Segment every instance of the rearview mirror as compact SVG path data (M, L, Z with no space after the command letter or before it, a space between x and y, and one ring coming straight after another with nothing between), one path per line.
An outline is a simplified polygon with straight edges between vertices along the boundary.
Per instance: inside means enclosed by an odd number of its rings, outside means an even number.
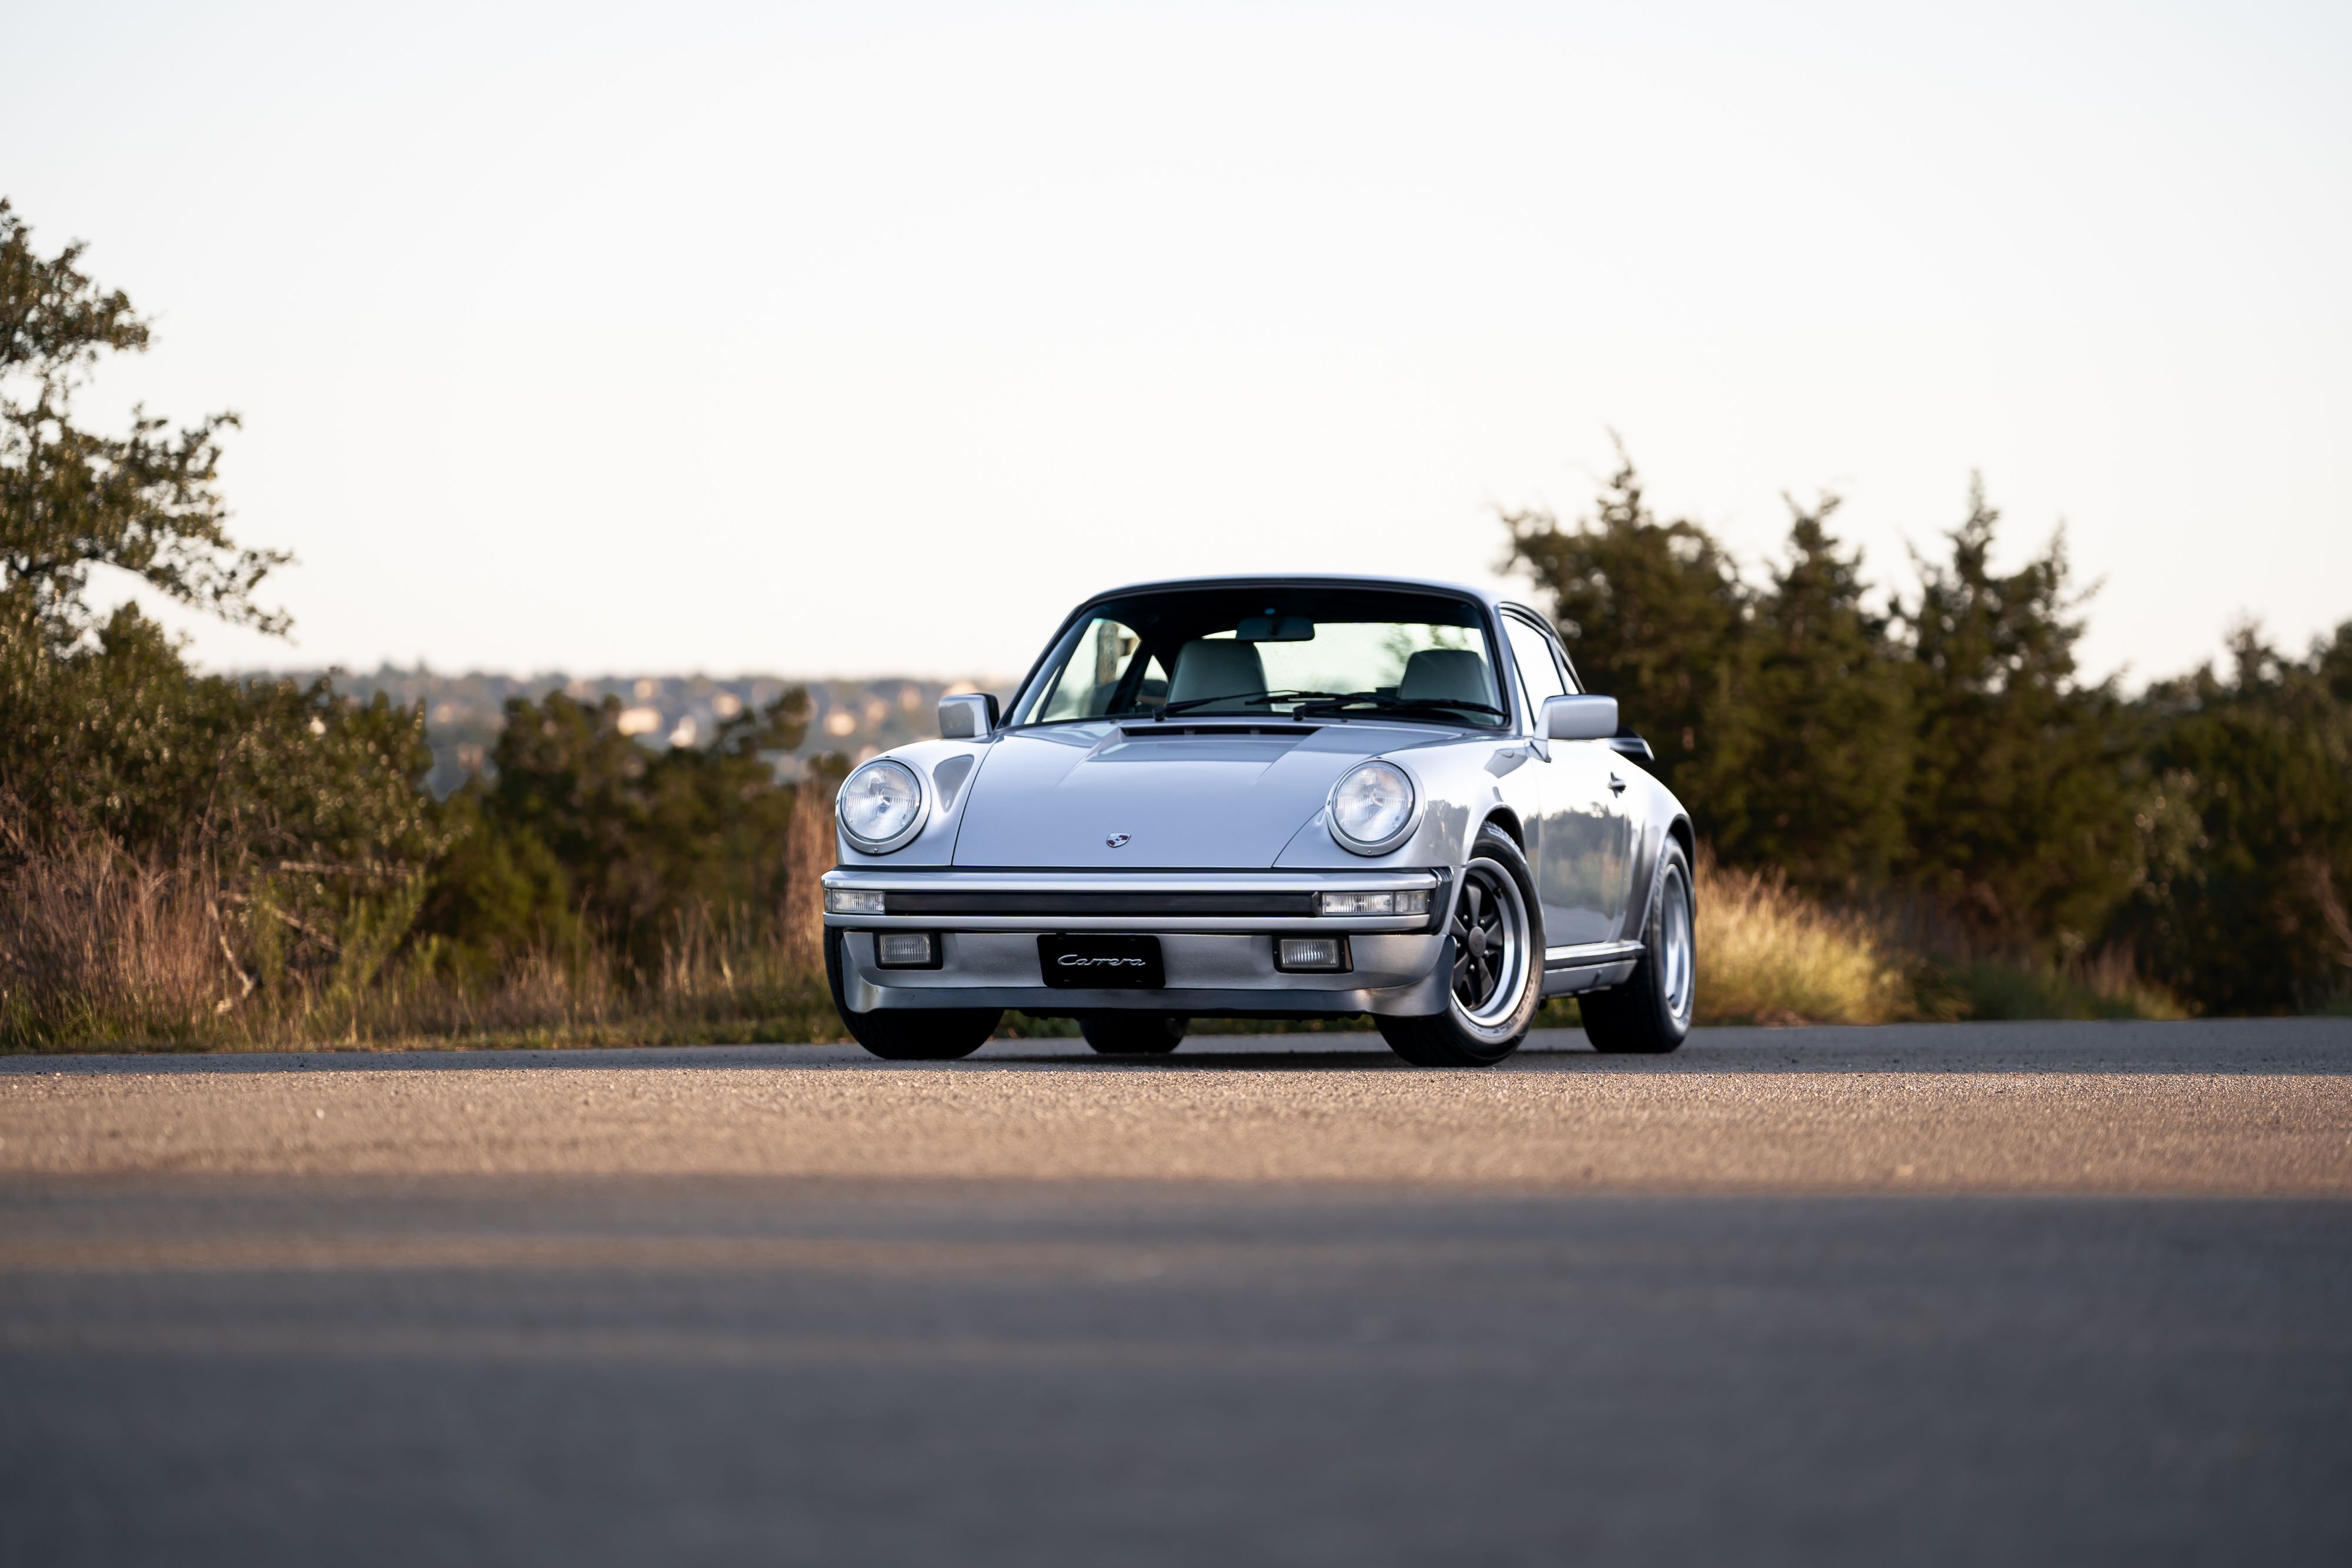
M1316 634L1315 623L1309 616L1297 614L1269 614L1244 617L1239 620L1234 635L1235 640L1245 643L1313 641Z
M997 725L999 717L999 699L992 694L970 693L944 696L937 706L940 736L949 739L976 739L990 734Z
M1613 736L1619 727L1618 705L1614 696L1580 695L1549 697L1541 706L1542 732L1547 739L1560 741L1603 739Z

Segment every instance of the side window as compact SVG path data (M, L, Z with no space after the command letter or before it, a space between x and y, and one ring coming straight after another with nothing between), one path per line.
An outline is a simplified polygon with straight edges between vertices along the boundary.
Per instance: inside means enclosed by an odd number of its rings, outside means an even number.
M1129 711L1150 708L1168 700L1170 675L1157 653L1150 657L1139 682L1138 689L1129 706Z
M1566 680L1548 639L1535 626L1508 614L1503 618L1517 669L1528 697L1530 723L1538 719L1543 701L1552 696L1567 695Z
M1115 691L1139 643L1136 632L1113 619L1097 618L1085 628L1036 715L1037 722L1100 716L1108 712Z

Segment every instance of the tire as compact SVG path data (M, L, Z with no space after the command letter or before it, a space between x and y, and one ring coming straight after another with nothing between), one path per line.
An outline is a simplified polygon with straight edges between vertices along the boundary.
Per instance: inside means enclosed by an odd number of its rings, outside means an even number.
M891 1061L946 1061L965 1058L988 1041L1002 1017L1002 1009L882 1009L864 1013L852 1012L846 1005L843 979L842 932L828 928L824 934L824 957L829 986L835 1009L853 1038L874 1056Z
M1688 1035L1695 1009L1696 954L1694 886L1687 857L1679 843L1669 838L1663 848L1658 896L1653 905L1644 936L1645 951L1628 980L1612 989L1587 994L1580 1002L1586 1035L1596 1051L1606 1053L1660 1054L1675 1051Z
M1427 1017L1375 1016L1375 1024L1391 1048L1407 1061L1424 1067L1483 1067L1496 1064L1516 1051L1527 1034L1541 999L1544 946L1540 908L1532 874L1517 843L1491 823L1482 828L1465 869L1448 926L1454 971L1447 1011Z
M1190 1019L1180 1015L1143 1012L1118 1012L1084 1015L1078 1019L1082 1036L1095 1051L1106 1054L1164 1054L1174 1051L1185 1036Z

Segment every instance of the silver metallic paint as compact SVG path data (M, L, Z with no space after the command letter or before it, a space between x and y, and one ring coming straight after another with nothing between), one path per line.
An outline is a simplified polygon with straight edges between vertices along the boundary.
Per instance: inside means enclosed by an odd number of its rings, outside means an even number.
M1543 736L1512 659L1498 661L1517 719L1502 731L1359 716L1297 723L1260 719L1223 727L1193 715L1163 726L1135 718L1004 729L973 738L917 742L887 754L918 770L931 806L920 832L895 853L870 855L839 834L837 882L914 873L934 887L1005 873L1074 874L1092 888L1168 887L1165 873L1317 873L1345 887L1368 872L1443 870L1456 887L1478 828L1493 820L1520 841L1536 870L1544 920L1548 996L1619 983L1630 975L1629 942L1645 928L1666 831L1686 814L1664 785L1602 739L1554 740ZM1426 1014L1444 1010L1448 938L1396 929L1418 919L1150 920L1121 917L915 920L827 915L826 924L847 931L845 993L851 1006L1021 1007L1053 1012L1108 1009ZM1168 991L1047 991L1038 978L1032 932L1093 929L1160 933L1171 982ZM1384 855L1359 856L1335 841L1326 817L1329 791L1350 768L1373 758L1395 763L1414 780L1421 818L1406 841ZM1348 975L1285 974L1272 968L1272 936L1277 929L1350 932L1358 972ZM909 971L873 969L871 929L901 924L935 929L951 923L944 965L908 985ZM1492 622L1506 601L1476 589L1426 580L1333 577L1312 582L1441 591L1479 602ZM1134 585L1097 596L1074 612L1045 646L1100 600L1151 590L1267 581L1238 578ZM939 768L968 758L953 792L940 787ZM957 955L986 962L966 973Z

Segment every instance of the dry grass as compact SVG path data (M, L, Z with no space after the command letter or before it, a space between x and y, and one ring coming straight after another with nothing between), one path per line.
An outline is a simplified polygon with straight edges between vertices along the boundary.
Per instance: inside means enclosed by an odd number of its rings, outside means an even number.
M85 842L60 855L26 857L0 883L0 1049L58 1049L126 1039L168 1046L207 1043L242 994L222 938L215 888L201 874L142 869L101 843Z
M2129 951L2111 948L2063 966L1970 950L1963 933L1910 912L1908 921L1868 911L1827 909L1790 891L1778 873L1723 868L1703 851L1696 872L1699 893L1699 1006L1701 1021L1724 1024L1878 1023L1917 1019L2178 1019L2187 1015L2178 1000L2142 977ZM1898 928L1913 932L1912 943L1898 938Z
M1710 1023L1877 1023L1919 1015L1907 964L1873 924L1862 915L1828 910L1790 891L1780 875L1721 867L1703 850L1697 868L1700 1022Z
M413 885L349 912L333 961L299 972L270 962L271 944L254 938L269 917L265 908L235 906L204 869L142 867L101 842L89 841L57 855L25 855L0 875L0 1052L119 1050L280 1050L401 1046L552 1046L832 1040L844 1036L823 978L807 965L808 940L790 941L761 923L709 918L679 923L652 975L629 982L602 947L532 952L506 966L492 985L467 985L453 976L436 940L411 936L417 891Z

